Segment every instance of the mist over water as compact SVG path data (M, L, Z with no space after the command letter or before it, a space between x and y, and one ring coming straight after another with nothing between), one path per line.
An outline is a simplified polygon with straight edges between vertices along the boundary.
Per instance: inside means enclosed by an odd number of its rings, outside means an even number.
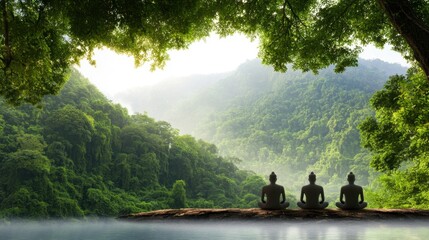
M308 240L343 239L352 240L375 239L427 239L429 230L427 221L414 221L410 222L390 221L363 222L355 221L328 221L264 222L242 221L233 222L229 221L183 221L178 222L168 221L142 222L134 223L110 220L104 221L16 221L0 224L0 239L17 240L51 240L55 239L70 240L121 240L125 239L138 240L142 239L161 240L204 239L209 240L226 239L236 240L243 239L249 240L258 239L297 239Z

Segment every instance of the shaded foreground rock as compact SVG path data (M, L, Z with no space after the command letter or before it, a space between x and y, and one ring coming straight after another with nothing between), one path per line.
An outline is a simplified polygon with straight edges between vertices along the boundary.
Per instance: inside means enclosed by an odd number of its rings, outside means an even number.
M212 220L265 220L333 220L337 219L360 220L376 220L399 219L409 219L416 220L429 219L429 210L403 209L367 209L355 211L347 211L334 209L314 210L276 210L270 211L257 208L242 209L238 208L216 209L188 208L182 209L169 209L138 213L122 216L118 219L134 221L172 219L195 220L199 219Z

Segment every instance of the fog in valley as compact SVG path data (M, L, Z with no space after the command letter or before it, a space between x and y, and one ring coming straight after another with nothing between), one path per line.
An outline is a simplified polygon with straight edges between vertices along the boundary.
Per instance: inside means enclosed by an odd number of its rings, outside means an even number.
M199 75L169 80L156 85L138 88L116 94L114 99L128 107L133 113L145 113L158 120L167 121L182 134L189 134L215 144L220 155L227 157L241 168L255 172L267 179L272 170L278 174L278 182L286 187L288 194L295 195L299 192L302 185L307 184L307 174L313 170L317 175L317 183L324 186L329 201L334 201L338 196L339 187L346 182L346 174L352 170L357 176L357 183L366 186L376 174L369 166L370 154L360 146L358 124L373 113L369 105L369 100L373 93L381 88L390 75L406 73L406 68L398 64L392 64L376 60L360 60L358 67L348 68L344 73L334 74L333 68L323 69L317 74L292 70L285 73L275 72L272 67L263 65L257 59L243 63L234 71L222 74Z

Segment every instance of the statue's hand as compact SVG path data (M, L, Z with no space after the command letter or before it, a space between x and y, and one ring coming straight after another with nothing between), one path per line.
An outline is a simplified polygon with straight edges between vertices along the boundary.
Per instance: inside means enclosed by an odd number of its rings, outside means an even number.
M266 201L264 200L261 201L264 203L266 203Z
M286 201L284 200L280 202L282 203L280 204L282 204Z

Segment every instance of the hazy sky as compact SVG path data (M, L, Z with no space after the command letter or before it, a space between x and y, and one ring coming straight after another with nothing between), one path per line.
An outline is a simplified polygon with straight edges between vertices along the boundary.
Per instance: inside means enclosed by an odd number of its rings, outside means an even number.
M187 50L177 51L170 51L170 58L165 67L150 73L148 64L138 68L135 67L133 58L125 55L119 55L107 49L96 50L94 56L96 63L96 67L90 65L87 60L83 60L77 68L86 77L111 99L117 93L130 88L134 88L140 86L151 85L162 80L196 74L206 74L226 72L234 70L243 62L257 58L258 48L258 41L252 42L244 36L239 34L225 38L220 38L214 35L202 41L193 43ZM373 59L378 58L386 62L399 63L403 65L407 65L406 61L402 58L400 54L387 49L381 50L371 46L366 48L361 57L367 59Z

